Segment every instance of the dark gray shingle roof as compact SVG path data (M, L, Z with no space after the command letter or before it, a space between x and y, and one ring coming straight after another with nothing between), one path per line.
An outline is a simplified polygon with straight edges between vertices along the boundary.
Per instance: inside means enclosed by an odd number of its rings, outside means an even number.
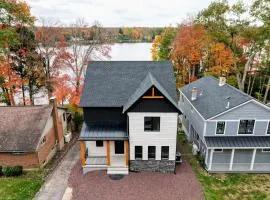
M89 64L87 69L84 86L83 92L80 104L81 107L122 107L129 102L132 95L136 95L134 94L149 73L151 73L162 87L168 94L175 104L177 100L176 91L175 80L171 63L167 61L162 62L148 61L94 61Z
M270 146L270 137L268 136L236 136L238 137L230 136L218 136L220 137L212 136L210 137L206 135L205 140L207 147L223 148L238 147L253 148L251 147L262 148L269 148Z
M185 86L180 89L183 93L189 100L200 114L206 119L208 119L214 116L227 110L226 106L228 101L227 98L230 97L230 109L252 99L252 97L231 86L227 84L223 85L224 86L219 86L219 81L211 76L206 76ZM193 87L196 87L198 90L198 98L191 102L191 96Z
M79 140L124 140L128 139L128 135L126 130L125 127L124 127L119 124L87 124L87 126L84 122L80 136Z
M47 105L45 106L36 106L0 107L0 152L34 152L36 149L46 123L52 111L52 105Z
M124 106L123 108L123 112L124 112L130 108L143 94L153 86L155 86L170 102L177 108L175 109L179 109L175 101L167 92L151 73L149 72L146 76L144 80L141 83L138 88L134 93L128 100Z

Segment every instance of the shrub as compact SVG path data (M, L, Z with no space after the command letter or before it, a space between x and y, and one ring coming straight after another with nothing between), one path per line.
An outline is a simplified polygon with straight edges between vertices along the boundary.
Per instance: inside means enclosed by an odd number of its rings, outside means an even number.
M73 121L75 126L75 131L78 131L80 126L82 125L83 121L83 115L81 113L77 112L76 111L73 117Z
M2 170L2 166L0 166L0 176L2 176L3 175Z
M4 166L2 170L3 174L3 175L8 176L18 176L22 174L23 168L22 166L15 166L13 167L9 166L5 166L5 168Z
M206 165L205 164L205 160L203 155L199 153L198 155L197 153L197 158L199 162L201 167L205 169Z

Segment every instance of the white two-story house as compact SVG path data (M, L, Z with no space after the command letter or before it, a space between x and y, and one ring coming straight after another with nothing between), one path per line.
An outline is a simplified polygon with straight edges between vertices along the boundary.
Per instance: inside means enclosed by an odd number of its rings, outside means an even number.
M181 119L182 127L186 134L189 141L193 142L197 147L205 160L206 169L210 172L270 172L270 108L248 95L226 83L226 78L221 78L218 80L211 76L207 76L191 83L179 89L180 94L179 103L179 107L182 112Z
M84 173L94 170L101 169L106 169L108 174L128 174L129 170L134 171L148 171L173 172L175 168L176 141L178 116L180 112L177 103L175 80L172 66L170 62L136 61L97 61L90 63L86 74L84 87L80 105L84 111L84 122L80 137L82 165Z

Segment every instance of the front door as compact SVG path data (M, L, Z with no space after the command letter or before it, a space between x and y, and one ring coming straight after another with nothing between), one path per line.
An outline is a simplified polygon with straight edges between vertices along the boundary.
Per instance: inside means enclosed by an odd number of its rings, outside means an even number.
M115 141L115 154L124 154L124 141Z

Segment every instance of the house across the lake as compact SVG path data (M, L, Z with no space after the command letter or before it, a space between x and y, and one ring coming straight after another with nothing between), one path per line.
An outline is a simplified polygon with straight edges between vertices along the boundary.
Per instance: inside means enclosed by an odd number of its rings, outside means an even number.
M210 172L270 172L270 107L266 106L250 96L231 86L226 83L226 79L221 77L219 81L211 76L207 76L189 84L180 89L179 106L182 112L181 119L182 127L186 134L189 141L194 142L193 146L204 156L206 168Z
M176 140L178 116L180 112L177 103L175 80L172 66L170 62L134 61L96 61L91 62L87 70L83 92L80 104L84 111L84 124L80 135L81 159L84 173L99 169L106 169L108 174L128 174L128 170L137 171L150 171L173 172L175 168Z
M64 145L64 139L63 135L66 130L67 122L66 113L66 109L56 107L56 99L51 99L50 105L36 106L4 106L0 107L0 166L11 166L20 165L26 168L38 168L43 166L53 157L57 150L61 149Z

